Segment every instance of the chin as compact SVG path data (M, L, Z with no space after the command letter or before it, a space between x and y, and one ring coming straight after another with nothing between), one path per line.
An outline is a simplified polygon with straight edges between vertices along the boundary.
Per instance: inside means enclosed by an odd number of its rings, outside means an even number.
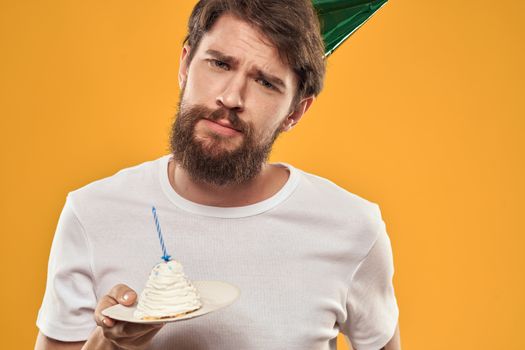
M209 139L204 138L196 141L200 146L202 152L206 155L215 158L221 157L231 153L235 151L238 147L232 147L224 144L224 142L213 140L215 139Z
M215 134L207 134L204 136L195 136L194 140L201 145L204 151L213 151L218 149L222 149L226 153L232 152L236 150L241 146L241 142L238 142L238 140L232 140L229 138L225 138Z

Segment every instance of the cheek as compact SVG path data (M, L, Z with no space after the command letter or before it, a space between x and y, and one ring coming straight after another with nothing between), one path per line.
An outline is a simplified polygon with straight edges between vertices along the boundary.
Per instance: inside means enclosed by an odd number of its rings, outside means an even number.
M201 104L211 106L214 102L217 95L218 88L218 83L217 79L213 79L207 74L201 70L197 69L192 69L190 68L187 79L185 89L185 93L184 97L193 104Z
M248 81L245 93L245 103L246 107L260 111L265 115L271 119L278 116L284 116L287 110L285 104L287 108L290 104L286 104L287 95L270 92L265 90L267 88L261 87L256 81Z
M258 119L264 128L272 130L276 129L283 121L287 115L289 108L289 103L287 104L282 97L268 96L259 96L256 98L254 98L254 106L257 105L254 109L258 115Z
M256 117L254 119L255 137L260 141L266 142L274 133L277 129L281 128L282 123L284 119L284 112L277 109L261 109L256 112Z

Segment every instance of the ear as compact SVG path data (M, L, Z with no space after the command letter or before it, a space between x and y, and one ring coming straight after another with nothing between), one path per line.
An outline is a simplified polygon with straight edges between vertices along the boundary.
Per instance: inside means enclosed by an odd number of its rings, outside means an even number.
M315 99L316 98L312 95L301 100L297 106L296 106L295 110L291 112L283 122L283 131L289 131L292 127L296 125L309 108Z
M188 58L189 58L190 47L188 45L184 45L181 52L179 69L178 76L179 86L182 90L182 88L185 84L187 78L189 66Z

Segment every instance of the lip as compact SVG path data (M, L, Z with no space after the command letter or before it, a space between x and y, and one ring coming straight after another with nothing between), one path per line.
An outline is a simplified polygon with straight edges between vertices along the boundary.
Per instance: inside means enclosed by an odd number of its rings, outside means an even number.
M208 119L204 119L202 120L207 127L207 128L211 129L217 133L225 135L230 136L236 135L241 133L240 131L233 128L232 128L228 122L220 121L213 121Z
M222 119L217 121L211 121L224 127L226 127L232 129L236 131L240 132L240 130L233 128L230 122L224 119Z

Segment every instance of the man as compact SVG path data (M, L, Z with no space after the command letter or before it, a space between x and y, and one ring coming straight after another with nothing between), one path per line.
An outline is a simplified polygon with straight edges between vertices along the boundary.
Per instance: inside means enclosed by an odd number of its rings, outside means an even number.
M40 331L36 349L335 349L339 331L346 334L356 349L399 349L398 310L392 285L393 267L390 243L378 207L322 178L303 172L287 164L266 163L272 145L279 133L290 130L304 115L321 89L324 76L323 46L315 13L308 0L208 0L197 3L189 20L189 33L182 50L179 74L181 93L178 113L171 135L171 154L121 171L70 193L61 215L51 250L47 288L37 322ZM118 322L102 315L101 310L118 303L129 306L134 304L152 266L159 261L160 253L150 211L152 205L156 206L162 225L166 244L173 257L184 265L186 274L193 280L224 280L241 288L241 298L226 308L199 318L156 326Z

